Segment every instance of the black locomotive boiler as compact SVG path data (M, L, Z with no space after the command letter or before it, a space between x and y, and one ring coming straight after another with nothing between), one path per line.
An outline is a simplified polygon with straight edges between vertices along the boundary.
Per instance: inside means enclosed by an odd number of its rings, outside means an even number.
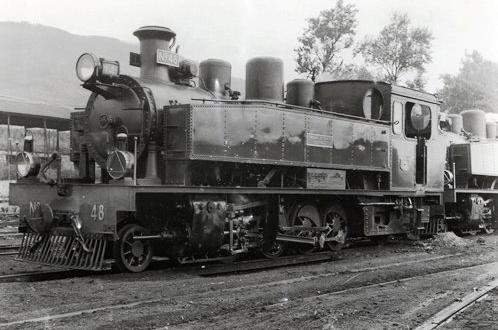
M87 53L78 58L76 70L83 87L92 92L84 111L72 113L71 159L80 171L77 178L57 177L48 181L44 173L49 166L61 167L57 153L41 167L28 142L18 157L19 181L10 187L11 204L21 205L20 230L25 235L17 259L45 264L92 270L108 269L114 263L124 270L135 272L144 270L155 256L163 256L184 262L233 258L243 253L260 252L269 257L277 257L286 251L301 252L323 249L339 249L352 237L386 237L393 234L435 234L451 225L464 231L488 227L495 219L496 190L494 180L498 175L492 166L476 174L465 165L464 149L477 144L481 151L498 150L495 140L470 141L459 133L444 132L439 125L439 100L433 95L380 82L366 81L336 81L316 83L306 80L288 82L285 103L282 60L269 57L256 57L247 63L245 100L239 99L239 93L231 89L230 63L212 59L196 64L173 51L175 33L167 28L146 25L133 33L140 39L140 54L130 54L130 63L140 67L140 78L119 73L119 63Z

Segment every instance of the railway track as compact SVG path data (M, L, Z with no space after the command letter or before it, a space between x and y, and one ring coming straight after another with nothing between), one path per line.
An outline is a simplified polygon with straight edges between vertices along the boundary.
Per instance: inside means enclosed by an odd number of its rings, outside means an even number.
M8 245L0 245L0 256L6 256L17 255L20 245L18 244L10 244Z
M303 255L287 256L274 259L263 259L243 261L226 264L212 264L203 266L194 268L198 270L198 274L202 276L213 276L225 274L267 269L279 267L303 264L326 261L333 259L334 254L330 252L322 252L309 255Z
M337 253L329 251L324 251L305 255L294 255L286 256L274 259L253 259L228 263L194 263L171 266L172 265L164 266L163 261L170 262L168 258L154 257L156 263L151 265L150 270L169 269L173 268L180 272L190 273L202 276L214 276L224 274L245 272L310 263L332 260ZM39 280L50 280L50 275L33 273L31 277L24 274L16 274L0 276L0 282L16 282L29 281L31 282ZM12 256L17 255L20 244L11 244L9 245L0 245L0 256ZM366 240L362 240L354 243L360 246L369 246L373 247L379 244ZM401 242L397 240L394 244Z
M258 289L263 290L267 288L282 285L287 285L300 282L306 282L315 279L325 278L338 275L339 273L356 275L360 273L365 273L390 268L396 268L404 266L428 262L436 262L441 259L457 257L462 254L457 253L422 259L386 264L378 266L356 268L347 270L340 272L330 272L275 281L245 285L225 288L225 287L219 289L218 294L236 292L241 292ZM84 314L88 315L99 312L107 312L118 309L131 309L153 304L167 304L173 297L167 297L165 298L149 299L139 300L127 303L115 304L102 306L95 308L76 310L70 312L50 315L42 317L11 321L10 322L0 323L0 328L9 326L60 320L70 318ZM315 299L321 297L340 295L347 292L352 292L374 287L379 287L401 283L432 276L432 275L449 273L491 265L498 265L498 262L490 262L477 265L461 267L456 269L431 271L429 273L370 284L362 285L354 285L348 288L337 290L323 294L315 295L302 299ZM212 295L212 291L206 291L187 294L182 294L182 299L191 300ZM216 267L200 267L199 275L211 275L227 273L223 271L216 272ZM264 308L271 309L282 305L282 302L271 304L265 304ZM174 310L168 310L176 307L164 307L164 312L174 312ZM188 325L189 321L185 320L182 325Z
M449 305L437 313L415 329L416 330L431 330L440 328L445 325L446 325L458 314L462 312L467 308L478 301L483 298L491 291L498 288L498 279L490 282L486 285L480 288L469 294L457 301Z
M0 238L11 237L22 237L23 235L23 233L13 232L0 232Z
M9 256L16 255L20 246L20 243L15 243L13 244L0 244L0 256ZM10 232L1 232L0 235L0 241L4 242L5 240L12 241L9 239L16 238L20 238L24 234L12 231Z
M175 270L178 272L191 273L202 276L212 276L224 274L258 270L318 262L332 260L333 256L330 252L323 252L310 255L300 256L293 256L283 257L276 259L262 259L237 262L229 264L207 264L182 265ZM75 277L82 277L87 276L113 273L113 271L96 272L77 270L68 270L64 271L33 272L4 275L0 276L0 282L32 282L54 280Z
M18 254L18 252L16 248L15 250L11 251L1 251L0 249L0 256L13 256Z
M232 273L237 273L268 269L295 265L299 265L327 261L335 258L336 252L325 251L304 255L293 255L281 257L273 259L253 259L228 263L196 263L170 266L171 264L164 266L164 261L170 262L168 258L156 258L156 264L151 266L150 271L163 269L203 276L213 276ZM78 271L71 272L64 271L60 272L33 272L27 273L11 274L0 276L0 282L28 282L43 281L74 277L78 276ZM0 256L10 256L17 255L19 246L16 243L11 245L0 245ZM88 272L88 274L101 274L110 272ZM373 246L377 244L367 241L362 243ZM88 275L86 271L80 271L80 274ZM454 254L451 256L456 256L460 254ZM415 264L420 261L414 261Z
M8 250L17 249L21 246L18 244L7 244L3 245L0 245L0 251L3 250Z
M0 283L11 282L38 282L55 280L71 278L78 277L83 277L88 276L95 275L95 273L86 271L76 270L65 270L61 271L56 271L34 272L30 272L4 275L0 275Z

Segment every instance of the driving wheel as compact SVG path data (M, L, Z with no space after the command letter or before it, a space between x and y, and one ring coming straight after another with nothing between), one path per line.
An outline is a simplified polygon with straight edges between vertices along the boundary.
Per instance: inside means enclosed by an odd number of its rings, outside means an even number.
M345 212L343 208L337 204L333 204L326 209L323 215L323 226L328 228L325 233L327 239L331 239L326 242L326 246L333 251L337 251L342 249L345 245L348 234L347 217Z
M313 238L317 236L317 232L306 228L317 227L320 225L320 215L317 206L313 203L297 204L291 214L292 223L291 221L293 227L303 227L303 230L296 230L293 234L299 237L309 238ZM298 248L298 252L306 254L312 252L315 248L313 245L299 244Z

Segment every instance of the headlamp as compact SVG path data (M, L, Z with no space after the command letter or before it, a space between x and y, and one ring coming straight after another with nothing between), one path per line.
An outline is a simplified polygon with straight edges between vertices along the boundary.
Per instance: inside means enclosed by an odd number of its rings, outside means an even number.
M76 72L78 77L81 81L86 82L95 77L98 73L99 60L94 54L86 53L80 56L77 61L76 68Z
M124 178L127 174L132 172L133 168L135 162L133 154L127 151L121 150L113 150L108 156L106 163L106 168L109 175L112 179L116 180Z
M16 156L16 166L17 172L20 177L36 176L40 169L40 159L37 154L30 152L23 151Z
M110 60L99 58L95 55L90 53L83 53L78 59L76 65L76 73L79 79L83 82L87 82L98 79L104 77L114 77L119 75L119 62L117 61Z

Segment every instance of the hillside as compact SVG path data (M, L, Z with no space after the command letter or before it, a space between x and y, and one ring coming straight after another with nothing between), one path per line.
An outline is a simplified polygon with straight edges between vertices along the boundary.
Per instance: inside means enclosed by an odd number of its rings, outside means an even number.
M89 92L80 87L80 82L75 75L75 62L83 52L91 52L101 57L119 60L121 67L121 72L135 76L139 73L138 68L129 66L129 51L138 52L139 48L138 40L134 43L128 43L108 37L75 35L56 28L40 25L33 25L28 23L0 22L0 44L2 48L0 52L0 95L43 102L58 105L65 105L73 107L80 107L85 105ZM245 82L241 79L234 78L232 84L234 88L243 92Z
M122 65L123 72L131 72L128 65L128 55L130 51L137 51L138 44L130 44L114 39L95 36L83 36L75 35L59 29L40 25L34 25L27 23L0 22L0 44L2 48L0 55L0 71L2 75L0 82L0 95L6 95L43 101L53 104L61 104L73 106L84 106L88 92L79 87L80 83L75 74L75 62L80 55L85 52L93 52L103 57L118 59Z

